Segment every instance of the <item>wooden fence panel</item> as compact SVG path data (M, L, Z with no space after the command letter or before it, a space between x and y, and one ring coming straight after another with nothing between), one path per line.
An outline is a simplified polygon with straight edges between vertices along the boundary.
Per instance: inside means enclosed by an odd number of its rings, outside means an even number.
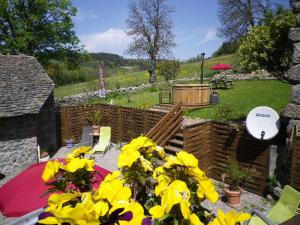
M131 140L131 139L147 132L156 125L159 120L166 114L161 112L124 107L112 105L98 104L100 105L93 105L70 107L66 107L58 108L57 113L57 117L60 121L59 120L60 128L60 132L57 133L60 134L59 140L63 143L60 144L64 145L66 140L72 137L75 142L79 142L81 138L82 133L82 129L87 123L86 118L89 112L94 111L100 111L102 116L101 121L101 125L107 126L111 126L112 130L112 141L116 143L119 142L123 142Z
M210 133L211 129L211 125L208 121L204 123L194 124L193 125L184 127L183 133L184 137L184 150L195 155L199 162L199 167L206 172L207 175L210 176L212 162L211 159L211 154L212 150L211 145L211 138Z
M212 122L211 127L212 149L212 166L213 166L211 175L214 179L221 180L221 175L224 171L224 167L226 166L229 159L232 159L237 161L241 167L254 169L256 171L253 175L252 179L244 184L244 187L250 191L259 194L263 194L265 190L267 183L268 172L269 166L269 151L268 151L270 144L268 141L263 141L257 140L250 136L246 130L245 126L233 127L226 123L216 122Z
M255 169L255 173L252 179L244 184L244 187L250 191L259 194L263 194L267 183L269 164L269 150L270 142L257 140L251 137L246 130L244 126L231 125L227 123L217 122L205 122L203 123L195 124L184 128L184 149L193 154L198 158L200 168L204 170L207 175L217 180L221 180L221 176L228 161L230 159L236 160L241 167Z

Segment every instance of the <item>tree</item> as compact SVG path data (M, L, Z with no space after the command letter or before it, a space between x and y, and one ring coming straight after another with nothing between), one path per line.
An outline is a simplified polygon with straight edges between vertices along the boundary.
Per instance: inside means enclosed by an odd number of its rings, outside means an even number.
M128 35L133 36L133 42L129 46L128 51L130 54L137 55L140 57L146 56L150 61L149 65L148 70L150 77L149 82L153 84L156 80L155 71L157 62L159 58L169 55L171 52L171 48L175 46L174 39L174 35L172 31L173 25L171 21L169 16L172 11L172 9L166 4L166 0L138 0L138 2L132 2L129 6L129 16L127 22L129 30L127 33Z
M221 46L218 49L218 50L213 53L212 56L215 57L223 55L232 54L236 52L238 50L239 46L239 42L238 41L234 41L230 42L230 41L228 42L223 42Z
M241 60L241 65L249 70L262 69L260 68L266 69L271 72L275 75L282 77L283 72L287 70L291 62L292 52L290 44L288 40L288 30L296 25L296 18L294 14L290 11L285 11L280 14L276 16L269 24L269 26L266 25L262 26L258 26L254 28L243 38L242 43L239 49Z
M55 0L0 0L0 52L14 54L21 53L35 56L45 66L49 61L49 59L63 59L68 58L70 62L75 62L79 55L81 49L78 46L79 40L76 36L73 27L72 16L76 16L76 8L74 8L69 0L63 0L59 1Z
M225 38L230 41L234 41L237 40L244 35L253 27L260 21L266 11L271 8L271 6L278 1L266 0L218 0L219 8L218 13L218 17L220 22L220 26L218 29L218 35Z
M162 61L158 63L157 67L157 71L158 75L163 76L166 82L169 82L169 80L175 79L178 74L179 74L180 70L180 62L177 60L169 60L165 61Z

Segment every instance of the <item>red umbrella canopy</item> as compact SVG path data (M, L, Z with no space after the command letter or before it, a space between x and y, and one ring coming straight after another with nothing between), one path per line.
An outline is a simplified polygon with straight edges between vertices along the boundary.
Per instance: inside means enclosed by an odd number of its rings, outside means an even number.
M216 64L214 65L209 69L214 70L227 70L232 69L232 65L228 64Z
M17 217L22 216L28 213L48 205L48 198L50 194L43 197L40 196L50 187L45 185L44 181L42 179L42 175L46 162L33 165L18 175L13 178L5 184L0 188L0 210L2 214L8 217ZM110 172L100 167L95 165L94 169L98 172L95 176L97 182L93 185L96 189L107 174L111 173Z

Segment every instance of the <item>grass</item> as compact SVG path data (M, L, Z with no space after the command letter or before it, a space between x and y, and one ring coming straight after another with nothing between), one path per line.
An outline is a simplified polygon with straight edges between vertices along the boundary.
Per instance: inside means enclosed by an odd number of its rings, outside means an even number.
M114 75L110 76L105 79L107 89L115 89L118 87L123 87L136 86L140 85L144 83L148 83L149 75L147 71L131 72L125 73L123 68L119 68L119 69L115 71ZM98 89L98 79L93 80L75 84L60 86L55 88L54 93L55 97L60 97L72 95L80 93L87 91L93 91ZM219 57L207 59L205 60L204 69L204 77L211 77L214 72L209 70L211 66L217 63L226 63L236 65L238 64L238 57L235 55L228 55ZM200 63L199 62L195 63L181 63L181 72L177 78L184 78L199 77L200 71ZM157 77L158 82L162 82L164 77Z
M291 85L287 83L276 80L270 80L266 81L258 80L253 80L249 81L235 81L234 89L218 90L219 94L220 104L203 109L186 110L184 114L188 116L209 119L238 120L244 119L250 110L255 107L264 105L271 107L280 113L288 103L291 92ZM90 103L109 103L112 99L115 104L125 106L141 108L148 108L152 107L158 103L159 90L155 88L147 88L147 89L128 95L118 93L114 93L107 96L107 98L103 99L98 98L90 101ZM223 117L222 112L227 111Z
M226 106L224 107L231 110L228 116L227 120L237 120L244 119L249 111L253 108L259 106L268 106L280 113L285 107L288 103L291 92L291 85L287 83L276 80L261 81L259 80L250 80L248 81L236 81L233 89L221 90L219 93L220 105L216 106L212 106L205 109L201 109L189 110L185 112L185 115L193 117L198 117L208 119L219 119L220 117L218 110L220 111L220 106Z

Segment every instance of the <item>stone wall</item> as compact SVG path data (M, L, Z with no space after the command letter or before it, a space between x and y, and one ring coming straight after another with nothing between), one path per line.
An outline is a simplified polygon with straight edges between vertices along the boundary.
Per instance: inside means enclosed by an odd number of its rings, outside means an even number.
M292 4L294 12L296 13L297 23L297 27L290 29L289 35L289 39L293 42L293 64L292 66L285 75L290 82L294 84L292 88L292 92L290 102L287 107L283 110L282 116L288 123L288 128L287 132L289 133L294 125L300 125L300 0L293 0Z
M56 148L57 143L56 138L56 126L55 109L55 105L53 93L52 93L48 98L47 100L41 109L38 116L37 129L37 141L38 145L40 145L41 149L47 148L51 147L54 151Z
M37 144L36 131L36 125L37 117L33 115L27 115L23 116L6 118L0 118L0 172L6 175L9 175L21 170L37 162L37 152L36 148Z

